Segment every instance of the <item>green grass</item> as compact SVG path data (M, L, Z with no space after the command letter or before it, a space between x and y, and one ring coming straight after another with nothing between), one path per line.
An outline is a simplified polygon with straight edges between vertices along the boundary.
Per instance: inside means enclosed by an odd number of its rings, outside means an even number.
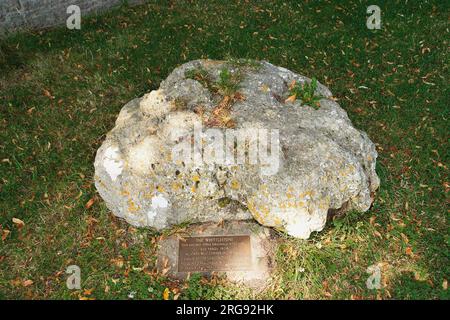
M140 7L123 7L99 17L83 19L81 31L60 28L51 31L16 35L0 41L0 225L6 240L0 240L0 298L63 299L96 298L127 299L132 292L137 299L161 299L165 289L169 287L171 299L259 298L430 299L448 299L449 295L442 285L449 277L448 171L449 159L448 19L449 5L446 1L378 1L382 14L382 30L368 30L365 25L367 2L361 1L308 1L262 1L255 5L241 1L215 1L166 4L152 2ZM356 126L366 131L376 144L379 155L377 170L382 182L373 207L365 214L352 213L328 223L326 229L304 242L281 235L276 257L278 267L266 290L259 293L238 287L218 278L207 281L196 276L185 282L172 281L155 272L155 243L160 234L147 229L137 230L112 216L96 193L93 183L93 164L95 153L124 103L155 88L177 66L187 61L200 58L225 59L230 57L269 61L319 81L329 87ZM65 268L72 263L82 269L82 290L70 291L65 287ZM382 290L366 289L367 267L374 264L382 265ZM13 216L26 224L20 230L12 221ZM92 197L96 201L88 210L84 206Z

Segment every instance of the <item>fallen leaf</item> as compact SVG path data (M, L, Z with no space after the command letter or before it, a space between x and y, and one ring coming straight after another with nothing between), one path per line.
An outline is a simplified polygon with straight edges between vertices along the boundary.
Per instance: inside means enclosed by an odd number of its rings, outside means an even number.
M169 294L170 292L169 288L165 288L164 292L163 293L163 298L164 300L168 300L169 298Z
M93 288L89 289L85 289L83 292L83 294L87 296L92 294Z
M405 250L405 253L410 256L414 255L413 254L412 249L411 247L407 247Z
M121 268L123 267L124 263L124 259L121 257L117 257L119 258L111 259L111 261L116 267Z
M292 95L285 100L285 103L290 102L294 102L296 99L296 94Z
M404 242L407 244L409 243L409 239L408 238L405 234L401 233L400 234Z
M94 204L95 200L95 198L92 198L86 203L85 208L88 209Z
M1 235L2 241L5 241L9 234L10 234L10 230L4 229L2 231L2 237Z
M12 221L17 227L17 228L21 229L25 224L23 221L17 218L13 218Z
M373 231L375 232L373 232L375 236L380 237L378 238L383 239L382 235L381 234L381 233L376 230Z
M31 280L26 280L22 282L22 285L25 287L31 286L34 282Z
M47 97L51 99L54 99L54 95L53 97L51 93L49 93L51 92L45 89L43 89L43 94Z
M443 289L446 290L447 290L448 286L447 278L446 280L445 278L442 284Z

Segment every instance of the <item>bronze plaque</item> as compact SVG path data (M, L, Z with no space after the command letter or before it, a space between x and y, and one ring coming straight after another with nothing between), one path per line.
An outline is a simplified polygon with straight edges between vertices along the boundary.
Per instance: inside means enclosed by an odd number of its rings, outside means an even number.
M205 236L189 237L179 240L178 265L178 272L196 272L219 271L246 271L252 269L251 249L250 242L250 236L246 235L237 235L233 236Z

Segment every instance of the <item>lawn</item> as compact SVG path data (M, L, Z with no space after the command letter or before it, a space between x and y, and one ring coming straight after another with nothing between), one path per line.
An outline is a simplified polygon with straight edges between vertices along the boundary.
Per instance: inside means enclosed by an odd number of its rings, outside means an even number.
M0 40L0 299L210 299L448 299L447 281L449 277L449 134L449 1L375 1L381 9L382 30L366 29L366 1L257 1L205 1L174 1L169 4L158 4L156 0L137 7L124 6L97 17L83 18L80 30L68 30L64 27L42 32L22 33ZM200 58L227 59L231 57L261 59L316 79L329 87L356 127L366 131L376 144L379 155L377 167L381 185L372 208L367 213L352 213L328 222L327 227L307 240L297 240L281 234L276 256L277 268L265 291L255 292L215 278L209 280L193 275L188 281L174 282L155 271L156 240L164 234L148 229L135 229L112 215L96 192L93 182L95 152L111 128L120 109L128 101L158 87L173 68L187 61ZM81 266L81 290L68 290L66 268L72 264ZM366 288L367 268L372 265L380 266L382 288L378 290Z

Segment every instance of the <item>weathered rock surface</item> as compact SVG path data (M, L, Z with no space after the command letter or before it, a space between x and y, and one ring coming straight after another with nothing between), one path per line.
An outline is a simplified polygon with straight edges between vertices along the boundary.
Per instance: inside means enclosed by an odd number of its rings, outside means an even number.
M320 83L315 93L323 97L317 110L296 100L292 102L284 102L289 95L289 85L294 79L298 83L309 83L310 79L266 62L242 63L205 60L196 60L176 68L161 84L159 89L127 103L120 112L115 125L98 151L95 161L95 182L97 189L111 211L135 226L150 226L159 229L187 221L196 222L255 219L261 224L282 230L295 237L308 238L311 232L323 230L329 210L338 209L367 211L372 203L371 195L380 185L375 170L377 153L373 144L365 133L354 128L345 111L333 100L331 92ZM269 157L260 156L270 148L259 140L257 147L258 162L239 162L229 157L235 152L251 156L254 141L247 141L247 149L235 142L250 136L261 138L265 133L259 128L275 134L268 137L271 152ZM227 134L233 129L238 140L227 144L216 132L204 132L212 128ZM180 150L193 144L193 158L184 159ZM230 77L240 79L236 90L230 94ZM225 157L216 156L223 141ZM195 140L194 130L201 139Z

